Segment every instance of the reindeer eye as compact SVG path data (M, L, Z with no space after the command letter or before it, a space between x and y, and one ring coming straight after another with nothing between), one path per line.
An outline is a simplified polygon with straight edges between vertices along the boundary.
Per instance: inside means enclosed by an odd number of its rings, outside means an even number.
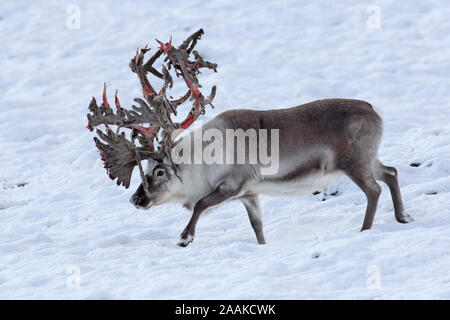
M165 173L164 172L163 170L159 170L157 173L157 176L161 176Z

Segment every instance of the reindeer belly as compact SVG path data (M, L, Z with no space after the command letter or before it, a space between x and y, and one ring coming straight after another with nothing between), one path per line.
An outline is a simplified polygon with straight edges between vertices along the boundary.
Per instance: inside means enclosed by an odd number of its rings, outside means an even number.
M343 173L339 171L325 173L318 171L302 177L298 177L288 180L280 180L276 181L272 180L268 180L262 181L257 184L253 185L249 188L250 192L261 194L277 196L291 196L308 194L314 191L321 190L326 187L336 184Z

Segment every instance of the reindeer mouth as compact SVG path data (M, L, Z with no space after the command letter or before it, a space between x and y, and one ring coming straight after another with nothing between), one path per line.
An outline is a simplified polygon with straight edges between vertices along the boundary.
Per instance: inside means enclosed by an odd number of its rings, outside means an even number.
M146 210L150 209L153 205L152 201L151 201L144 207L140 209Z
M130 202L136 209L145 210L149 209L153 204L153 201L145 197L140 196L135 194L130 198Z
M138 204L133 204L136 209L142 210L146 210L150 209L150 206L151 208L153 204L154 203L150 202L148 204L143 206Z

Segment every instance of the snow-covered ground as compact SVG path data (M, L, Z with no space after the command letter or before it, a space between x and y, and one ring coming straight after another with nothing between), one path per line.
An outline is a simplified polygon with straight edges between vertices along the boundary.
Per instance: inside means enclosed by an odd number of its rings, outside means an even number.
M445 1L224 1L20 1L1 1L0 15L0 298L181 299L261 299L306 298L361 299L450 298L450 1ZM175 242L191 215L180 206L166 205L139 212L127 201L140 181L136 171L131 189L118 188L107 176L86 126L87 107L92 96L100 97L104 80L108 83L110 100L117 87L122 104L128 107L141 92L136 76L129 70L128 62L137 48L146 44L155 45L154 37L167 41L171 34L176 44L201 26L206 32L197 47L204 58L219 63L218 73L205 72L200 80L205 87L218 86L214 110L208 109L206 119L231 108L281 108L329 97L359 98L370 102L384 111L385 132L379 155L382 161L397 168L406 209L415 221L407 226L396 223L388 188L384 185L373 229L360 233L366 202L363 193L346 178L337 185L338 194L322 201L323 194L291 198L261 197L267 246L258 246L244 209L240 202L230 202L219 207L199 222L195 241L187 248L178 248ZM71 29L73 21L70 4L80 8L80 28ZM380 14L379 29L376 18L378 8Z

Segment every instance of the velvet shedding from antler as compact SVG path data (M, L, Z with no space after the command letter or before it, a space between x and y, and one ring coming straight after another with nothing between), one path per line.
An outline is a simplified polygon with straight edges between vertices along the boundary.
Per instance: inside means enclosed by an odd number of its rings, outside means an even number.
M88 123L87 127L91 132L96 127L102 125L106 126L106 134L98 128L97 133L101 140L95 137L94 140L111 180L117 179L117 184L129 188L133 168L138 166L143 183L146 190L147 184L141 164L142 160L150 159L161 160L166 157L171 164L170 154L175 130L188 128L205 110L206 105L211 105L216 93L216 86L212 87L210 95L205 98L200 91L201 86L197 77L201 68L213 69L217 73L217 64L204 60L194 48L204 31L199 29L185 40L178 48L172 45L172 38L167 44L157 40L159 48L148 61L144 63L144 55L151 49L146 46L142 49L138 50L129 63L132 72L136 73L142 87L144 98L134 98L137 105L133 105L129 111L121 106L116 90L115 101L116 111L112 109L107 100L105 83L102 98L102 104L98 106L94 96L89 105ZM182 78L189 89L180 99L170 100L165 93L173 87L173 79L169 70L174 70L177 78ZM192 106L184 120L178 123L172 121L171 116L178 113L178 107L188 100L193 101ZM148 73L163 80L164 84L159 91L155 90L148 79ZM162 55L165 58L160 72L152 66ZM123 128L130 129L130 139L126 138L125 132L119 132ZM118 126L115 133L110 126ZM135 145L136 139L140 145Z

